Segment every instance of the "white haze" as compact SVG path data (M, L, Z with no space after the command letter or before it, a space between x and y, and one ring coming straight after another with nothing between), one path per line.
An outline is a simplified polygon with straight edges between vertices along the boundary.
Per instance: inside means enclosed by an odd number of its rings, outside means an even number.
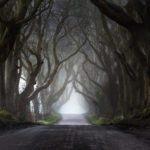
M72 95L71 93L70 99L57 111L61 114L83 114L88 112L88 105L87 103L82 96L73 90Z

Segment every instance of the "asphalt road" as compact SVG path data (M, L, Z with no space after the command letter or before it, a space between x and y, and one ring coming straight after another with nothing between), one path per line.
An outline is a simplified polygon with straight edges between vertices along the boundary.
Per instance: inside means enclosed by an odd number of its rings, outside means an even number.
M38 126L14 131L10 131L1 135L0 136L0 150L150 150L150 145L148 139L143 138L129 133L126 133L115 127L111 126L106 127L102 126L86 125L51 125L47 126Z
M55 124L58 125L91 125L84 115L75 114L77 115L71 114L62 114L61 119L60 121Z

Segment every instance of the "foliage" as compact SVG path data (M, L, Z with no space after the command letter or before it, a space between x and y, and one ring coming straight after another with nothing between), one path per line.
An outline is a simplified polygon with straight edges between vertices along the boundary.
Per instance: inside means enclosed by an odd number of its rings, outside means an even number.
M107 119L103 117L97 117L94 115L93 114L89 114L88 117L90 120L92 124L97 125L110 125L111 124L111 120Z
M48 119L46 120L40 120L37 122L47 125L52 124L59 120L60 117L58 113L54 112L51 112L51 113Z
M109 119L105 117L98 116L91 114L88 115L88 117L91 122L92 123L96 125L130 125L135 126L135 125L137 126L150 125L150 109L146 108L141 112L137 113L129 113L125 116L121 115L117 116L113 119Z
M3 109L1 110L0 111L0 122L18 122L17 118L14 116L9 112Z
M142 113L141 115L141 119L146 119L150 118L150 108L145 108Z

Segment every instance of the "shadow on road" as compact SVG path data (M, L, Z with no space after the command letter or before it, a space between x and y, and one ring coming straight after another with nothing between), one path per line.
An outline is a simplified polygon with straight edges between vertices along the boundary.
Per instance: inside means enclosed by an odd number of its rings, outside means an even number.
M137 131L141 133L149 133L150 129L138 129L134 131L135 135L129 131L128 133L114 126L99 126L91 125L87 120L85 115L69 115L63 114L60 121L54 125L43 125L31 127L25 129L21 129L8 132L4 133L5 134L0 135L0 150L150 150L150 146L149 142L150 140L145 138L144 136L136 136Z

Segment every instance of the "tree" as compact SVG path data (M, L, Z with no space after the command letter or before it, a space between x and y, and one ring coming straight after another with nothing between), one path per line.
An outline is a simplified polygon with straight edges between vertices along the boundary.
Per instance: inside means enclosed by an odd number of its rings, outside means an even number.
M3 71L3 73L7 72L6 78L1 81L5 80L3 88L1 89L2 93L1 96L5 103L6 100L6 109L11 112L18 115L20 118L24 119L28 110L29 112L29 105L32 100L37 100L39 93L43 90L50 87L61 66L64 63L79 52L79 50L85 45L85 40L81 40L78 48L71 42L73 37L70 37L69 34L71 31L77 27L73 24L72 26L68 26L66 23L69 17L70 9L70 1L65 2L65 7L55 12L54 8L52 11L53 6L38 17L30 24L22 29L21 33L17 40L14 48L15 50L11 54L5 63L8 65ZM69 44L67 50L70 48L72 49L68 54L68 51L60 55L59 51L61 50L59 46L63 47L63 41L67 39L71 43ZM64 83L58 92L53 95L52 99L56 100L63 92L68 82L67 78ZM21 80L24 80L25 84L24 88L23 88L21 92L19 88ZM43 81L38 81L40 80L39 75L42 70L44 72L44 76ZM50 23L53 19L54 24L51 29ZM3 89L7 95L4 100ZM54 3L55 9L58 3ZM56 17L52 12L53 10L56 14ZM12 73L14 75L12 78ZM8 86L5 88L6 84ZM11 69L8 68L11 66Z
M49 8L50 8L53 2L53 0L47 0L49 1L41 0L36 1L31 0L27 0L25 1L21 0L17 0L11 1L7 0L9 1L3 1L1 2L0 13L1 11L0 20L0 51L0 66L3 64L8 57L11 52L13 51L14 45L18 35L19 35L22 28L25 24L26 24L36 16L37 16L44 11ZM41 5L44 5L43 9L41 6ZM40 6L41 8L39 11ZM14 8L16 9L13 9Z

